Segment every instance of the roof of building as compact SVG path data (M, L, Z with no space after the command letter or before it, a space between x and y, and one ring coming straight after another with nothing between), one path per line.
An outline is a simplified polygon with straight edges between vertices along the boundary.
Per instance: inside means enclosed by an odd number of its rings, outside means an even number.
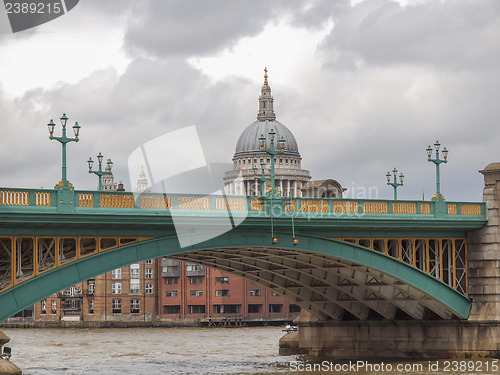
M323 185L326 185L331 184L336 185L340 190L341 188L343 192L347 188L343 188L339 182L335 180L331 179L324 179L322 180L315 180L307 182L302 188L301 190L313 189L314 188L319 188Z
M236 145L235 154L249 152L261 151L259 140L259 136L260 138L263 134L266 139L264 148L269 149L271 146L271 142L269 132L273 129L276 133L274 140L276 150L280 146L278 142L281 137L285 138L284 150L288 153L294 153L298 154L298 147L297 142L291 131L283 124L277 121L266 120L264 121L256 121L248 126L242 133L239 138Z
M265 69L264 82L259 99L259 110L256 121L249 125L241 134L237 142L235 152L235 157L242 153L248 153L259 152L261 149L259 139L263 134L266 139L264 148L269 149L271 146L271 141L269 133L273 129L276 133L274 140L276 149L280 148L279 141L282 136L285 141L284 148L285 153L299 155L297 141L290 130L284 124L277 122L273 107L273 98L271 94L271 90L267 80L267 69Z

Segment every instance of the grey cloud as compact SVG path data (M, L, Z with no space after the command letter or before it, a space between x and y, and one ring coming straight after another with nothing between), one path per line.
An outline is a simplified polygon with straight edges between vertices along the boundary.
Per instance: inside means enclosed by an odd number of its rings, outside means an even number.
M100 152L114 160L115 178L124 182L128 186L127 160L129 153L149 140L179 128L196 124L207 162L230 162L237 136L256 117L258 90L247 81L236 78L213 84L198 71L181 60L162 61L145 59L134 60L121 77L112 69L95 72L76 84L61 84L51 90L35 89L14 100L0 97L0 121L3 125L0 154L3 160L8 160L0 172L0 185L49 188L60 180L60 146L57 142L48 140L47 123L52 117L56 123L55 135L59 135L61 131L58 118L66 111L71 127L77 120L82 127L80 142L68 145L68 178L79 189L94 189L97 183L95 177L87 173L86 160ZM175 160L166 160L165 164L178 162Z
M482 66L494 66L500 64L500 51L498 40L500 33L500 7L498 1L492 0L480 1L464 1L430 2L402 7L398 3L388 0L374 0L360 3L353 7L345 8L333 15L335 25L331 33L322 43L322 50L333 62L333 67L339 67L334 63L337 58L345 64L345 56L359 56L367 65L415 64L445 66L449 68L464 69Z
M132 23L125 37L127 49L134 53L144 53L155 56L166 56L175 55L186 56L210 54L232 45L242 37L255 35L262 31L266 23L285 18L287 14L300 10L304 2L280 0L271 1L261 0L250 1L244 0L220 0L216 1L196 0L185 1L181 0L171 0L160 2L149 1L141 4L143 8Z

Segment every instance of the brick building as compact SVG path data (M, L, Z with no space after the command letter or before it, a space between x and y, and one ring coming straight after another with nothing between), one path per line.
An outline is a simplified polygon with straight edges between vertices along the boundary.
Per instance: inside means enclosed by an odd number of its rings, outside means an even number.
M164 258L161 262L161 276L158 291L159 320L180 320L206 322L216 322L226 319L239 319L245 323L284 321L289 321L296 317L300 309L297 305L290 304L288 300L260 286L225 272L197 265Z
M189 263L164 258L146 261L117 269L68 288L35 304L33 317L35 322L94 322L98 325L106 325L106 322L165 324L173 323L186 325L219 323L224 321L242 324L253 324L291 321L300 311L299 307L290 303L284 298L260 286L224 272Z
M34 321L83 321L106 322L113 321L128 322L153 321L157 314L157 292L158 281L157 272L159 260L155 259L120 268L78 284L35 304L34 313Z

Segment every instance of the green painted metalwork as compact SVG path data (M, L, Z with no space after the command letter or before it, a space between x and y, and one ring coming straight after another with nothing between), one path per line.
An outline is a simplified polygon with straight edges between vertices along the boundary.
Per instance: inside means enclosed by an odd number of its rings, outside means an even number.
M98 190L102 192L102 177L105 175L112 175L111 171L112 163L111 159L108 159L106 163L109 169L109 171L105 170L104 172L102 169L102 163L103 157L100 151L97 157L98 159L98 168L100 168L96 171L92 170L93 162L92 158L89 158L88 163L89 168L89 172L90 174L94 174L98 176Z
M430 144L426 150L428 155L428 161L434 163L436 167L436 198L439 198L441 196L440 189L440 180L439 165L443 163L447 163L448 150L444 146L443 152L442 150L444 159L440 159L439 153L440 147L441 146L438 140L434 145L436 155L434 159L430 158L432 157L432 149Z
M392 172L393 172L393 180L392 182L390 181L391 177L391 175L389 171L386 175L387 179L387 184L393 187L394 191L394 199L396 202L397 198L397 188L401 186L403 186L404 176L402 172L400 175L400 183L397 182L397 173L398 171L395 167Z
M268 234L251 230L233 230L211 240L184 248L180 248L177 236L167 236L119 247L86 257L43 273L11 288L0 294L0 322L28 306L65 288L101 274L136 262L163 256L172 256L206 250L248 248L275 248L299 250L313 254L318 254L346 261L354 267L363 266L398 279L404 284L410 285L438 303L443 305L459 318L467 319L472 301L439 280L397 259L363 247L322 237L303 235L299 236L299 245L292 246L292 235L285 233L280 234L280 245L270 245Z
M61 117L62 129L62 137L57 137L53 136L54 127L55 125L52 119L50 121L48 125L49 131L49 140L55 140L61 143L62 147L62 186L68 186L67 174L66 173L67 168L66 163L66 144L72 142L78 142L79 131L80 127L77 121L73 127L75 138L67 137L66 128L67 121L68 119L65 114Z

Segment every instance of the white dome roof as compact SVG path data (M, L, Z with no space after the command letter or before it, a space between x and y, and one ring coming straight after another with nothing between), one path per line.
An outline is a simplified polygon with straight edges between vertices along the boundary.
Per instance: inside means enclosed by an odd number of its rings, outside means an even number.
M284 150L286 154L294 154L299 157L298 146L295 138L290 130L283 124L275 120L265 120L263 121L256 121L248 126L242 133L239 138L236 145L235 156L245 153L253 153L261 151L259 139L263 134L266 138L265 148L270 150L271 144L269 132L273 129L276 134L274 139L275 147L277 150L280 146L278 142L282 137L285 139Z

